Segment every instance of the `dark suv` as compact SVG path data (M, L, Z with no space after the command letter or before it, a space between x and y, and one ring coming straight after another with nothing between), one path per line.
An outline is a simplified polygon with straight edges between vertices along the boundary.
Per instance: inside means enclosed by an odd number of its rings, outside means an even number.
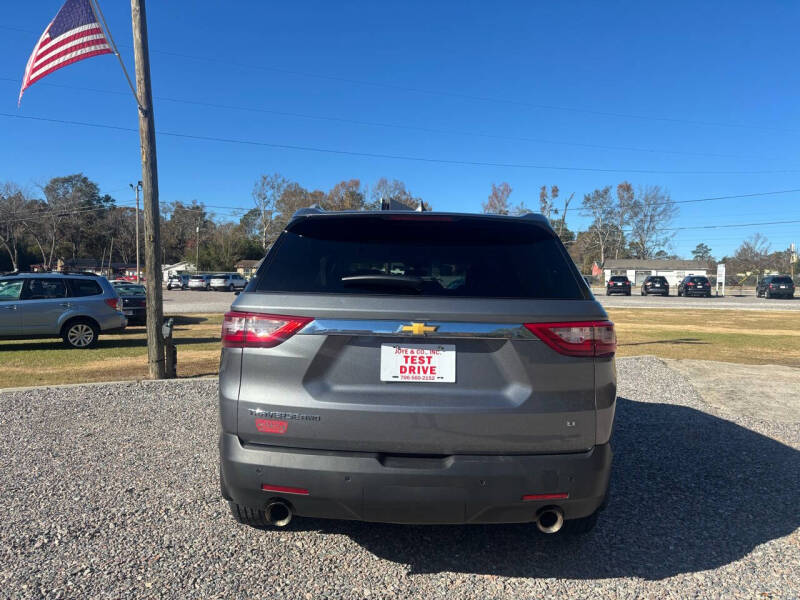
M765 276L758 284L756 288L756 296L768 298L792 298L795 290L795 286L791 277L784 275Z
M614 293L621 293L630 296L631 294L631 282L627 276L611 276L607 283L606 290L606 295L610 295Z
M534 214L522 217L410 212L325 212L306 208L289 223L250 282L224 317L219 381L221 489L239 523L286 525L293 515L397 523L483 523L536 522L542 532L591 529L605 500L612 456L610 442L616 400L615 331L603 308L594 298L547 220Z
M669 294L669 284L667 280L664 276L648 276L641 285L641 290L640 292L642 296L657 294L668 296Z
M711 297L711 285L707 277L691 275L686 277L678 284L677 295L680 296L696 296Z

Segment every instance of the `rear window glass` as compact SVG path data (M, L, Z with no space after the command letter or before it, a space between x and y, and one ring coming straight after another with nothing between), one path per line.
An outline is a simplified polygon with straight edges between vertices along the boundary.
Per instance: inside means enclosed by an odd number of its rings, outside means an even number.
M793 280L789 277L773 277L772 279L772 283L775 284L791 284Z
M62 298L66 296L66 287L63 279L39 278L33 278L28 280L28 287L26 291L23 295L25 299L34 300L43 299Z
M667 280L662 276L653 276L649 278L649 281L657 283L663 283Z
M708 278L701 276L694 276L696 277L691 277L690 280L695 283L704 283L708 282Z
M311 218L298 222L282 235L257 274L256 292L279 292L355 294L407 294L427 296L535 298L583 299L582 292L573 270L554 235L546 229L527 222L499 221L466 217L350 217Z
M628 280L626 276L612 276L610 279L610 281L626 281Z
M103 293L101 286L96 281L88 279L70 279L68 280L71 291L71 295L77 297L82 297L95 295L99 295Z

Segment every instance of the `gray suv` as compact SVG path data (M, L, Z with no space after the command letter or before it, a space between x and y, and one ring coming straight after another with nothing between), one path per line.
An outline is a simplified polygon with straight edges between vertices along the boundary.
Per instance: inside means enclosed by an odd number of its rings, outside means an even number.
M122 303L117 293L108 281L102 277L87 275L52 273L20 273L0 277L0 339L21 339L61 337L68 347L83 349L95 346L100 333L124 329L128 322L122 311Z
M532 214L521 217L438 213L386 212L330 213L308 209L298 213L275 243L257 273L224 317L219 385L221 490L238 522L256 526L288 524L293 515L397 523L535 523L542 532L591 530L605 501L612 457L610 442L616 401L615 330L544 217Z

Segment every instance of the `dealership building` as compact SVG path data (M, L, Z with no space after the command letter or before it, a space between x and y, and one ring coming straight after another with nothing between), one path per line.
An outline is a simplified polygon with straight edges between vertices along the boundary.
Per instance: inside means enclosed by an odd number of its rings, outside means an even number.
M663 275L671 286L676 286L686 275L698 275L707 276L708 268L707 263L689 260L663 260L655 259L651 260L631 259L607 259L602 267L606 283L614 275L626 275L634 285L639 285L650 275Z

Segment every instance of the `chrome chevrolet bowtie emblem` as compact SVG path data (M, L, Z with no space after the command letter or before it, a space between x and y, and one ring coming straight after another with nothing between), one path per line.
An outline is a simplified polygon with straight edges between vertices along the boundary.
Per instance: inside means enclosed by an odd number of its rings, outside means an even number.
M427 333L431 333L437 331L438 326L427 325L423 323L412 322L410 325L403 325L401 328L401 332L407 333L411 333L413 335L423 335Z

